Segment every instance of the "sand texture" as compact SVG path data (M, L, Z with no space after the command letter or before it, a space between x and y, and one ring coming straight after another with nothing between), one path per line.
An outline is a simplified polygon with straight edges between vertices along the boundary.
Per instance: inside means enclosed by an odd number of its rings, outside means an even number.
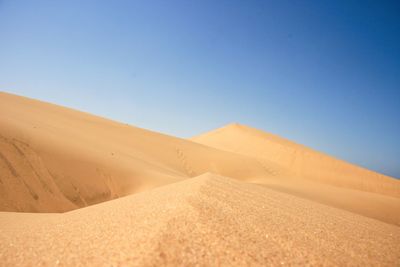
M0 210L32 212L56 212L65 211L116 198L196 176L208 171L243 180L270 176L264 170L262 165L255 159L209 147L186 140L115 122L62 107L0 92L0 170L2 174L0 182Z
M124 198L62 214L46 215L6 213L0 214L2 263L9 266L22 265L47 265L70 266L103 265L158 266L162 265L179 266L197 265L208 266L222 265L226 266L239 265L243 266L288 265L332 265L343 266L349 264L357 266L394 266L400 262L400 228L358 215L305 200L258 186L211 174L205 174L195 178ZM10 220L23 221L23 224L10 224Z
M400 181L329 156L277 136L238 124L232 124L189 140L166 135L113 121L67 108L15 95L0 92L0 266L278 266L400 266Z

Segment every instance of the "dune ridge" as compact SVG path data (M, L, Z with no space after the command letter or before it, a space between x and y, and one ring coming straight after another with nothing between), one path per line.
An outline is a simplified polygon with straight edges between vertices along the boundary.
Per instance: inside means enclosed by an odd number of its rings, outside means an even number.
M251 182L261 184L271 189L304 198L380 220L391 224L400 225L400 198L400 180L371 171L335 158L278 136L256 129L236 123L234 123L190 139L196 142L223 150L254 158L267 168L274 165L276 170L286 170L285 175L276 174L275 179L257 179Z
M119 123L74 110L27 98L0 92L0 132L1 136L0 143L2 150L7 152L0 160L2 175L0 186L0 210L11 211L44 212L56 212L65 211L101 202L195 176L208 171L244 180L268 175L256 160L243 156L209 147L186 140ZM47 190L37 180L45 179L52 191ZM22 155L19 149L22 145L29 152L29 156ZM45 204L57 200L58 206ZM14 179L17 172L20 180Z
M400 261L400 228L358 215L278 192L259 186L209 173L195 178L168 185L145 192L61 214L39 214L44 217L34 220L36 214L0 213L0 248L3 265L57 265L61 266L94 265L166 266L211 265L236 266L295 265L344 265L393 266ZM11 224L2 218L16 216L15 220L23 221L23 224Z
M236 123L233 123L226 126L198 136L191 138L193 141L213 147L224 150L257 158L261 160L267 160L278 164L284 168L291 170L291 177L297 177L328 184L396 197L400 197L400 184L397 179L381 174L335 158L307 147L278 136L247 126Z

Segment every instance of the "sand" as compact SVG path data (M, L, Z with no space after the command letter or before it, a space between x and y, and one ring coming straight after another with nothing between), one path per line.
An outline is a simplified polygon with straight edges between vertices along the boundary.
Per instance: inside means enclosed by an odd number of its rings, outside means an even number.
M158 266L163 265L180 266L316 265L341 266L345 265L400 266L400 181L356 166L276 136L246 126L235 124L187 140L112 121L82 112L27 98L0 92L0 266Z
M116 198L196 176L209 171L219 174L243 180L268 177L261 164L251 158L209 147L186 140L119 123L74 110L10 94L0 93L0 156L0 210L9 211L40 212L62 212Z
M251 182L265 185L270 188L343 209L400 226L400 181L391 177L377 173L333 157L275 135L236 123L234 123L204 134L191 138L193 141L227 151L257 159L265 168L275 175L276 179L257 179ZM286 172L280 174L278 170L285 170Z
M256 158L261 161L272 162L278 164L284 168L291 171L290 176L332 185L349 188L391 196L400 198L400 183L395 179L366 169L335 158L275 135L261 131L257 129L234 123L218 129L193 138L193 141L224 150Z
M205 174L195 178L124 198L62 214L36 216L32 214L4 213L0 215L1 234L0 249L3 264L11 266L51 265L64 266L92 265L107 266L129 265L134 266L189 266L193 265L210 266L221 265L228 266L239 265L243 266L288 265L315 265L394 266L400 262L400 228L338 209L277 192L258 186L211 174ZM24 221L21 225L8 223L14 215L16 221Z

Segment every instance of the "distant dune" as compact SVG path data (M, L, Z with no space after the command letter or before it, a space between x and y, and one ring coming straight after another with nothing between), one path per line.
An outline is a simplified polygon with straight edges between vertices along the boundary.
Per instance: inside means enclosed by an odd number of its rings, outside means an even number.
M400 181L329 156L285 139L247 126L232 124L188 140L174 137L109 120L67 108L7 93L0 94L0 265L13 266L61 265L65 266L88 265L136 265L140 266L179 265L302 265L344 265L397 266L400 262Z
M298 196L354 212L400 226L400 212L392 212L400 210L400 181L394 178L377 173L332 157L275 135L236 123L234 123L190 139L193 141L227 151L255 158L264 166L276 175L276 179L261 179L252 182L263 184L272 189ZM283 175L280 174L277 166L286 171ZM275 173L271 170L271 166L275 166Z
M323 183L391 196L400 197L400 183L395 179L334 158L301 145L295 143L275 135L268 133L246 126L234 123L202 135L192 138L193 141L220 149L254 157L261 161L273 162L287 169L291 172L291 176L316 181Z

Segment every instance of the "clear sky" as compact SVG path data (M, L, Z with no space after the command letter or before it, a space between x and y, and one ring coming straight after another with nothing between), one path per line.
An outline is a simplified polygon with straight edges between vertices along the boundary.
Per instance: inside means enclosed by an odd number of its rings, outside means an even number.
M182 137L190 137L235 121L274 133L346 160L400 178L400 5L398 1L255 1L205 1L161 1L91 1L87 0L41 1L0 0L0 90L27 96L82 110L123 122Z

